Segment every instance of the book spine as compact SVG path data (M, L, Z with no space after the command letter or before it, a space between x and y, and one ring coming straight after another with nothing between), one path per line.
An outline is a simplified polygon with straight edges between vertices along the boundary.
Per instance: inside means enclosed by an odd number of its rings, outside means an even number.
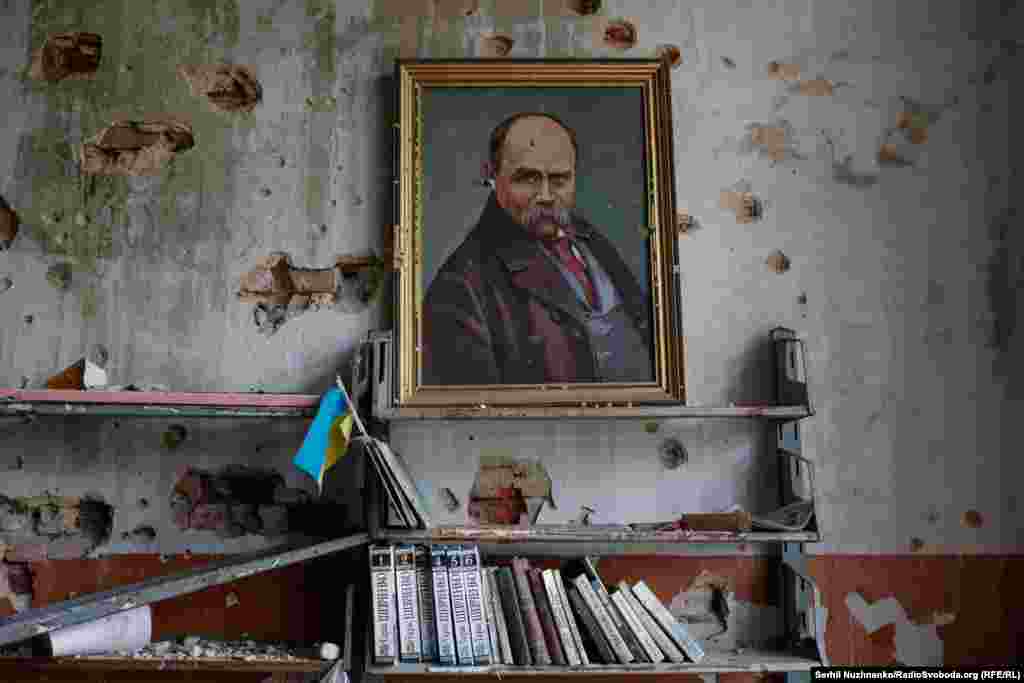
M399 651L400 660L404 662L419 662L421 658L421 640L419 618L419 595L414 556L414 547L410 545L399 545L395 550L395 566L397 591L400 646Z
M629 605L647 631L670 661L677 663L684 663L686 659L682 652L673 642L641 604L625 581L621 581L618 585L620 591L626 599Z
M616 664L616 657L594 615L585 600L581 595L576 583L567 588L567 593L572 607L595 646L597 656L606 664Z
M558 628L554 620L553 612L547 596L541 570L536 568L528 570L528 578L543 631L546 644L552 663L561 667L567 663L561 646Z
M462 552L458 546L449 546L447 550L449 569L449 579L452 607L453 629L458 665L470 665L474 663L471 632L468 619L464 575L462 568Z
M403 459L391 450L389 444L378 440L379 450L389 471L394 477L402 493L423 527L431 527L432 523L426 502L420 495Z
M555 585L555 578L552 570L543 570L542 577L547 596L560 638L560 642L567 662L571 666L579 666L581 662L568 620L571 616L566 614L562 602L561 597Z
M457 665L454 638L448 566L446 551L443 546L433 546L431 550L431 562L434 604L435 608L437 628L438 652L439 662L446 665Z
M617 607L613 604L607 591L599 579L591 579L591 584L597 597L605 611L610 617L616 630L633 656L633 661L642 663L648 661L646 652L635 636L626 624Z
M624 664L628 664L634 661L634 657L622 637L604 606L598 597L586 574L581 574L574 579L574 584L590 610L607 642L619 662Z
M479 551L476 546L464 547L462 554L463 558L464 583L466 592L467 608L475 665L487 665L492 663L492 655L489 642L488 625L484 614L479 567Z
M484 616L488 626L488 634L489 642L493 663L498 664L503 662L497 630L497 618L493 608L493 602L487 568L481 566L479 569L481 578L480 583Z
M551 658L546 645L542 626L537 608L532 593L527 574L530 568L529 561L523 558L513 558L513 572L515 577L520 607L524 622L527 640L530 649L534 665L551 665Z
M498 585L497 568L488 568L486 572L492 605L492 609L495 619L502 662L506 664L514 664L509 633L504 610Z
M559 570L552 570L555 580L555 584L568 620L574 643L579 654L582 665L590 665L589 657L583 644L582 636L579 629L578 622L576 618L570 602L568 596L563 579Z
M634 585L634 593L643 606L648 609L652 616L665 630L673 640L686 654L695 663L699 663L704 658L704 653L698 641L692 636L687 628L674 617L651 590L642 580Z
M345 599L345 640L343 646L343 665L346 669L351 665L353 652L354 631L355 619L355 592L356 586L353 582L346 586Z
M369 550L371 577L371 588L373 604L373 659L376 664L394 664L396 660L396 646L395 635L396 629L394 551L392 546L374 546Z
M438 661L438 649L434 603L431 574L430 551L426 546L418 545L415 549L415 558L416 574L419 593L419 615L421 638L421 649L423 660L429 662Z
M509 632L513 660L516 665L532 665L532 659L526 637L525 628L520 610L520 605L512 570L507 567L501 567L497 574L499 590Z
M617 590L611 594L611 600L619 610L627 626L633 633L645 651L647 660L653 663L659 663L665 660L665 656L636 615L621 591Z

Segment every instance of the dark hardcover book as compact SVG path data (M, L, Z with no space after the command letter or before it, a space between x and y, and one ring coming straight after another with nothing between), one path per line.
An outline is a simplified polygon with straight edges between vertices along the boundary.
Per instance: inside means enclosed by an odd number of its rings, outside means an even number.
M527 639L525 626L521 612L515 580L511 568L507 567L500 567L497 572L498 586L503 610L505 615L508 628L514 663L518 665L532 665L533 663Z
M569 584L566 589L572 608L582 626L581 635L585 633L584 646L593 649L591 660L598 660L605 664L616 664L618 661L611 647L600 628L595 617L587 606L575 585Z
M528 577L530 569L529 561L524 558L513 558L512 563L512 569L518 593L521 615L522 613L528 644L534 665L550 665L552 661L546 644L545 635Z
M563 666L567 663L561 646L558 628L555 623L553 614L544 584L541 569L534 568L529 570L527 574L540 620L548 651L553 664Z
M611 639L621 640L632 656L632 661L639 662L645 662L650 661L642 646L626 624L624 619L618 609L611 601L610 596L597 570L596 565L590 556L583 557L566 562L563 568L563 575L568 579L572 580L582 574L586 576L601 604L611 621L610 628L614 631L608 639L614 650L619 656L619 660L623 662L622 652Z

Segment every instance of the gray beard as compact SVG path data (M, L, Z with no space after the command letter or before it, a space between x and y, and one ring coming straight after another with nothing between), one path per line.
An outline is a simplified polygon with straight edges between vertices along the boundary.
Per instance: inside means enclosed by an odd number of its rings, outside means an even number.
M554 237L544 233L542 228L546 224L550 223L568 232L573 223L574 215L573 211L561 207L553 209L534 207L529 209L525 216L527 230L532 234L539 237Z

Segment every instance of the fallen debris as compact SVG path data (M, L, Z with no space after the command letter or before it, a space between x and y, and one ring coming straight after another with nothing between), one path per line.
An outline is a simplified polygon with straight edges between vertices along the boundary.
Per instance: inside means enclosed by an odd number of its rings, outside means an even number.
M178 67L178 73L188 84L193 96L206 98L215 110L223 112L251 112L262 99L262 88L252 68L245 66L223 63L207 65L183 65Z
M790 260L784 253L779 250L775 250L767 257L766 262L769 269L777 274L783 273L789 270L791 265Z
M11 246L18 233L19 219L17 215L1 196L0 199L0 251L7 251Z
M33 60L28 74L32 79L56 82L66 78L90 78L97 70L101 59L102 47L102 39L100 35L86 32L67 32L50 35L42 47L33 53Z
M95 135L91 140L82 145L80 154L81 172L87 175L109 175L130 176L159 174L172 158L178 153L192 148L195 143L191 125L180 121L168 119L164 120L140 121L124 120L115 122Z
M480 53L482 57L497 58L508 56L515 42L513 38L505 35L492 34L481 37L480 44Z
M622 19L616 19L608 22L603 31L603 42L606 46L621 50L626 50L634 47L637 41L637 32L634 24L628 20Z

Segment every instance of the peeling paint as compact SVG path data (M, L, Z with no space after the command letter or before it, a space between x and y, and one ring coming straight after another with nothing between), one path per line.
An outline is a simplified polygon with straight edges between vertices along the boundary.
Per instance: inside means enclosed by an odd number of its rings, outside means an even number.
M848 593L844 602L855 620L864 627L869 635L890 624L895 626L895 637L896 657L899 662L908 666L942 666L944 652L943 643L937 632L937 622L921 625L911 622L901 604L893 597L886 598L869 605L860 593Z
M336 35L335 31L336 15L335 4L333 0L306 0L306 11L307 17L316 19L314 31L306 35L304 44L306 48L315 50L317 67L324 80L330 83L334 82L337 74L335 53L336 49Z

